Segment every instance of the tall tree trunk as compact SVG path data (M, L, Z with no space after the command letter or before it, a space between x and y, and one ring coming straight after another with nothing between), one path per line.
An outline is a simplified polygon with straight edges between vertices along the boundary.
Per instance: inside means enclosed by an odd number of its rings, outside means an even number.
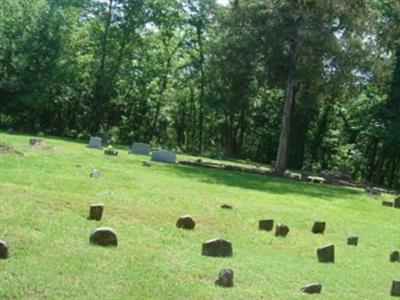
M200 83L199 116L199 143L198 150L199 154L201 154L203 149L203 134L204 112L204 102L205 88L204 67L204 60L203 39L203 31L202 24L200 24L197 28L197 36L199 45L200 65Z

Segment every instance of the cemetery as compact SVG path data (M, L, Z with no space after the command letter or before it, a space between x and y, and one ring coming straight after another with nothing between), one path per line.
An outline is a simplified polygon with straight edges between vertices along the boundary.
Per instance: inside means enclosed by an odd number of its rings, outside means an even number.
M371 196L360 189L327 185L239 172L170 164L171 151L165 151L156 159L149 154L147 161L143 161L143 156L121 151L117 159L109 160L100 153L81 144L47 138L42 141L57 150L45 153L36 151L27 143L28 137L0 133L0 139L25 155L17 155L12 152L0 154L1 181L0 240L0 298L39 299L45 294L50 298L80 298L84 295L105 298L175 299L183 296L192 299L228 298L233 299L301 299L307 294L315 294L316 299L383 299L400 295L398 264L399 209L386 209L386 203L399 203L393 195ZM149 164L150 159L152 168L143 168L143 163ZM160 159L167 152L168 160ZM33 287L28 293L26 286Z

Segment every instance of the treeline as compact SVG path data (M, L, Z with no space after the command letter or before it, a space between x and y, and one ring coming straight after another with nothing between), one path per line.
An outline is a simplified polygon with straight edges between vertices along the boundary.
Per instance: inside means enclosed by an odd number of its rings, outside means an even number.
M263 162L276 161L277 172L282 173L287 168L317 171L336 168L350 173L353 177L392 187L400 187L400 3L396 0L234 0L226 7L214 0L0 0L0 128L81 138L104 131L116 142L144 141L190 153L201 153L219 157L234 157Z

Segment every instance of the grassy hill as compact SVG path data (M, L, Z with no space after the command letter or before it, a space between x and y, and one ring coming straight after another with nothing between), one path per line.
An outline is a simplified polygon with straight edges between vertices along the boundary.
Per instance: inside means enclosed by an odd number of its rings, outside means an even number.
M299 288L308 283L319 282L323 285L322 294L312 299L388 299L391 281L400 277L400 264L390 264L388 257L391 250L400 249L400 210L383 207L380 202L387 196L372 198L359 190L333 186L312 184L256 175L154 163L149 169L140 163L148 157L132 155L121 149L119 157L105 157L101 151L86 148L84 144L56 139L44 138L50 149L35 149L28 145L29 136L0 134L0 141L6 142L25 155L0 154L0 238L9 242L11 253L10 260L0 260L0 299L302 299L307 296L298 293ZM213 258L201 256L201 243L217 236L231 241L233 245L233 258ZM101 248L89 244L89 232L99 226L111 226L118 234L119 244L118 248ZM257 231L258 220L268 216L291 227L287 238L275 238L272 233ZM316 248L328 243L336 244L336 264L323 264L316 262ZM213 284L221 267L233 268L235 275L235 288L223 289ZM102 222L87 221L88 205L99 202L106 204ZM195 231L178 230L175 226L176 218L186 214L192 215L197 223ZM325 235L312 235L310 229L315 220L326 220L327 227ZM346 237L350 235L359 235L359 247L346 246ZM88 178L93 167L99 169L103 175L99 178ZM234 210L221 210L220 205L226 203L232 205Z

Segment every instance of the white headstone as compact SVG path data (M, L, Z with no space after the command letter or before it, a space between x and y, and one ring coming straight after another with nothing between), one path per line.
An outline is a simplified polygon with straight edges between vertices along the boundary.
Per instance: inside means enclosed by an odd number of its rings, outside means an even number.
M99 137L90 137L89 147L92 148L102 148L102 139Z
M150 151L150 145L148 144L142 143L138 143L134 142L132 146L131 153L135 154L144 155L149 155Z
M155 151L152 153L152 157L151 159L152 161L170 163L176 163L176 154L173 152L168 151L164 150L159 150L161 151Z

